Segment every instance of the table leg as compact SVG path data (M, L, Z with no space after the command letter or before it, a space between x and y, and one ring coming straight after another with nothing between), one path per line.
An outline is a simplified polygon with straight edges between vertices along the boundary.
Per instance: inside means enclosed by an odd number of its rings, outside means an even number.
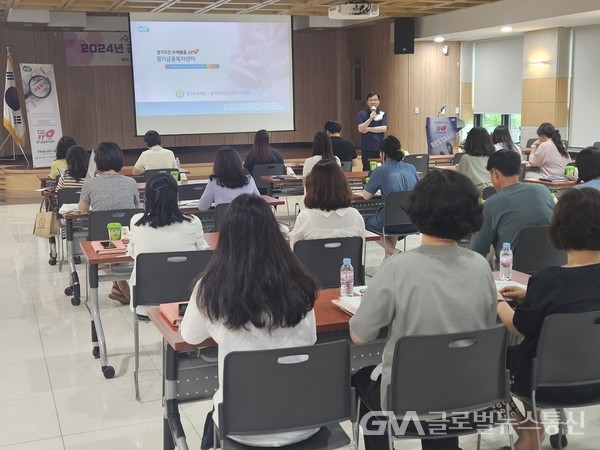
M70 281L71 283L69 287L65 289L65 295L73 295L71 302L74 307L80 304L80 285L75 265L74 254L74 241L73 220L66 220L66 244L69 257Z
M98 264L89 264L89 271L90 303L88 307L92 319L91 323L92 339L93 348L92 353L95 359L100 359L102 373L105 378L109 379L113 377L115 373L115 369L107 364L107 358L106 343L100 316L98 296Z
M178 450L188 450L186 438L181 422L178 407L177 391L178 371L178 353L169 344L164 344L163 355L163 364L164 402L164 420L163 424L164 428L163 434L164 438L164 450L173 450L176 446Z

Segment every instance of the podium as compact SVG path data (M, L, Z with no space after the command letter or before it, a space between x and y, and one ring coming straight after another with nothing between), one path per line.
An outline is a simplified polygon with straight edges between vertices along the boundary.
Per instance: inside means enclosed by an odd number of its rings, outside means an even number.
M456 141L456 133L464 127L464 121L456 117L426 117L426 132L428 152L431 155L453 155L453 147Z

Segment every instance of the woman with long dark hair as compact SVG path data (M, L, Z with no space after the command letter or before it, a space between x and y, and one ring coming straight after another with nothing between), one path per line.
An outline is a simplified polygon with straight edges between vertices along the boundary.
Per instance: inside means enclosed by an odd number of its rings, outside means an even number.
M261 195L254 180L246 171L242 166L242 161L237 151L231 147L222 147L217 150L213 169L213 173L210 176L210 181L207 185L199 201L199 210L208 210L211 206L230 202L239 195L246 193Z
M145 187L145 212L133 216L130 223L130 239L128 247L128 252L135 261L137 255L144 253L166 252L200 250L208 247L203 237L203 228L200 219L193 215L186 215L179 210L178 203L178 186L171 174L159 172L150 177ZM135 285L135 266L130 279L131 286Z
M326 159L334 161L341 166L341 163L338 157L333 155L331 139L325 131L320 131L315 134L313 141L313 151L312 156L306 159L303 166L303 177L307 177L316 163L321 160Z
M474 184L480 193L487 187L492 186L490 175L486 168L489 156L494 153L495 149L494 145L487 130L479 127L474 127L469 132L465 141L464 146L465 153L461 159L456 169L460 173L468 177Z
M508 127L504 125L500 125L495 128L492 134L492 141L494 145L496 150L505 149L513 150L519 154L523 161L523 156L522 151L520 146L514 143Z
M219 345L218 363L219 379L222 379L224 358L230 352L244 350L257 350L312 345L316 340L316 323L313 309L317 293L317 284L299 262L281 233L274 215L265 201L253 195L243 194L231 202L220 229L219 245L194 290L180 328L184 341L197 345L210 337ZM310 430L258 436L235 438L241 443L258 446L281 446L304 440L318 430ZM222 401L223 391L220 387L212 398L216 407Z
M254 139L253 147L247 155L245 160L243 166L250 174L253 174L254 165L274 163L283 164L284 162L283 158L280 152L270 146L270 133L266 130L262 129L256 132Z
M67 168L63 176L60 177L56 187L57 192L63 188L77 188L82 187L85 181L87 174L89 162L89 154L83 147L76 145L69 147L66 154Z
M561 139L560 132L550 123L542 123L537 130L537 134L541 143L535 148L532 147L528 162L529 166L539 168L539 173L543 176L563 176L566 166L570 161L570 157ZM539 176L539 174L531 174L531 172L526 176Z

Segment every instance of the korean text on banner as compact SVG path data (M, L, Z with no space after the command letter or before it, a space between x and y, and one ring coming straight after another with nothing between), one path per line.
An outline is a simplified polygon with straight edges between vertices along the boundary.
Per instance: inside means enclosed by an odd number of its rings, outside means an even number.
M7 60L5 84L4 101L3 124L16 144L23 146L25 143L25 129L15 82L15 78L13 68L13 62L9 51L7 53Z
M129 33L119 32L68 32L64 33L67 66L117 66L130 65L131 59L131 47Z
M49 167L55 158L55 151L58 140L62 137L62 131L53 65L49 64L20 64L23 87L25 95L25 107L27 115L33 163L33 167Z

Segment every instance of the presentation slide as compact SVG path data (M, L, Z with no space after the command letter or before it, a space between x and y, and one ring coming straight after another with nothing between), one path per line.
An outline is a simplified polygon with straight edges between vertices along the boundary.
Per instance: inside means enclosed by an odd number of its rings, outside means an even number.
M253 132L263 128L272 131L294 130L294 115L291 17L175 14L132 14L130 20L133 77L137 134L142 135L151 128L164 135L199 134L237 132Z

